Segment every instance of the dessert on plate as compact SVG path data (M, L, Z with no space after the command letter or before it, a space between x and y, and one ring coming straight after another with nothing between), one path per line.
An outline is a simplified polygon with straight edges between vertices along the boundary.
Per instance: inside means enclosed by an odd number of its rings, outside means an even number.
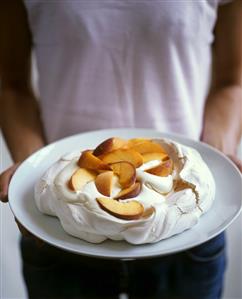
M104 141L94 149L88 149L84 151L70 153L62 157L49 168L36 184L35 189L35 201L38 208L42 213L58 217L64 230L74 236L92 243L100 243L107 239L118 240L125 240L130 243L135 244L153 243L182 232L194 226L202 215L210 209L215 196L215 185L213 177L208 167L196 150L168 139L161 138L157 139L137 138L125 140L115 136Z

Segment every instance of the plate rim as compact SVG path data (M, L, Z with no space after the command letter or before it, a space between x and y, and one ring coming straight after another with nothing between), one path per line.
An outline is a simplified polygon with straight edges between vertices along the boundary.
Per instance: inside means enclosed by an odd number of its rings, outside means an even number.
M118 132L122 132L135 131L140 133L143 131L150 134L161 134L160 138L175 138L184 140L186 146L186 142L189 142L199 144L211 150L223 158L226 159L229 164L238 175L242 177L239 171L232 161L223 153L217 149L210 145L204 142L187 137L185 135L177 133L162 132L162 131L156 129L144 128L113 128L109 129L101 129L92 131L88 131L75 134L56 140L50 143L38 150L33 153L24 160L20 165L14 174L10 182L9 189L9 206L14 216L25 228L31 232L31 234L47 243L48 244L62 250L70 252L74 254L96 258L113 260L115 259L124 260L143 259L152 258L169 255L185 251L202 244L210 240L218 235L225 230L237 219L240 214L242 210L242 201L240 201L240 206L233 218L228 221L225 226L213 233L208 237L204 240L199 240L195 242L188 246L187 245L179 246L179 248L174 248L167 253L157 253L159 252L148 254L150 253L136 254L132 254L127 257L122 256L117 254L112 255L108 255L91 253L81 252L76 249L68 247L68 248L45 237L37 235L30 229L23 224L16 214L14 206L14 200L11 200L11 195L13 191L14 187L14 180L16 179L18 172L32 157L39 154L39 152L52 146L58 146L59 143L65 142L74 138L78 138L79 136L97 134L101 132L108 134L115 131L118 136ZM162 242L162 240L156 243L141 244L139 245L129 244L134 247L142 245L149 246ZM86 242L92 246L98 245L99 244L90 243L84 240L80 239L81 241ZM119 241L107 240L107 242L126 242L124 241ZM59 221L58 217L56 217L56 221ZM77 237L71 236L74 238L78 239ZM64 234L66 232L63 230Z

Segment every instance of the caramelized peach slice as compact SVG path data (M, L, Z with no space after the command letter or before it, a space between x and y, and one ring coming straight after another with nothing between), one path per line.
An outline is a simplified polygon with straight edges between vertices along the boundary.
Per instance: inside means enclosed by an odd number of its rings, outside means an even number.
M91 150L87 150L83 152L82 153L78 162L79 167L94 170L110 170L110 167L97 157L93 155L92 151Z
M142 215L144 211L144 208L142 204L137 201L121 202L118 201L113 199L105 198L97 198L97 201L99 205L103 210L116 217L119 218L127 220L132 220L139 219Z
M113 171L119 178L119 184L124 188L128 188L135 183L136 179L136 170L134 166L134 165L129 162L123 161L119 162L118 162L110 164L110 166Z
M123 161L129 162L135 166L136 167L138 167L142 165L143 163L143 159L142 155L134 150L130 149L118 149L104 155L101 156L103 157L100 157L104 163L109 164L118 162Z
M166 153L165 151L160 144L156 143L151 140L147 139L137 138L139 139L130 139L128 142L128 147L140 153L140 154L153 153L157 152Z
M172 172L173 168L173 164L172 160L167 160L155 167L151 168L145 171L151 174L164 177L170 175Z
M111 195L112 187L113 171L108 171L98 174L95 180L95 184L98 191L102 194L109 197Z
M93 153L94 156L99 156L118 149L126 146L127 142L127 141L117 137L113 137L106 140L100 144L96 147Z
M114 199L118 200L122 199L126 199L131 198L138 196L141 190L141 183L139 182L137 182L135 183L128 188L121 190L118 194Z
M95 172L91 171L88 170L84 168L79 168L81 169L76 170L69 181L69 183L68 185L71 190L76 191L81 191L85 184L86 184L89 182L94 180L96 176Z
M143 156L143 160L145 164L146 163L153 160L162 160L160 161L164 160L163 161L170 158L168 156L166 153L160 152L154 152L152 153L146 153L141 156Z

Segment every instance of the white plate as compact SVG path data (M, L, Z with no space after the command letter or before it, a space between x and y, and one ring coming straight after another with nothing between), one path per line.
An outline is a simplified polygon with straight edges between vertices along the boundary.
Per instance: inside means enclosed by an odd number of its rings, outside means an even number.
M11 209L15 216L20 222L26 228L33 234L48 243L60 248L74 253L104 258L116 258L121 259L144 258L165 255L181 251L198 245L210 239L225 230L239 214L241 210L241 177L239 172L229 159L218 151L203 143L194 141L177 135L164 134L155 130L139 129L114 129L95 131L76 135L60 140L45 147L31 156L22 163L12 178L9 190L9 201ZM167 137L184 144L193 147L199 151L203 158L209 166L214 176L216 183L216 197L212 208L204 215L200 219L199 223L191 229L180 234L154 244L138 245L132 245L122 241L106 241L100 244L92 244L69 235L63 230L58 219L50 216L44 215L37 210L34 200L34 184L39 179L49 166L65 153L79 149L82 150L89 148L93 148L105 139L113 136L117 136L125 138L142 137Z

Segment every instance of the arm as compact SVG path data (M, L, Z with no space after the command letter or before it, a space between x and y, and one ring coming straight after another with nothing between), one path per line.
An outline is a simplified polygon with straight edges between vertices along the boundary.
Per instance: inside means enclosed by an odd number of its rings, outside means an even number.
M241 164L236 158L236 153L238 145L240 141L242 129L242 2L238 0L219 8L218 18L215 30L215 36L213 56L213 80L211 90L207 99L204 114L204 124L202 140L212 145L231 157L241 170Z
M6 198L8 190L8 186L10 179L18 164L17 162L21 162L32 153L43 146L45 142L39 111L38 105L33 93L30 82L31 58L31 37L28 25L26 13L23 4L20 0L13 0L11 1L5 0L0 2L0 80L1 84L0 95L0 122L3 134L5 138L13 159L16 164L0 176L0 184L1 198Z

